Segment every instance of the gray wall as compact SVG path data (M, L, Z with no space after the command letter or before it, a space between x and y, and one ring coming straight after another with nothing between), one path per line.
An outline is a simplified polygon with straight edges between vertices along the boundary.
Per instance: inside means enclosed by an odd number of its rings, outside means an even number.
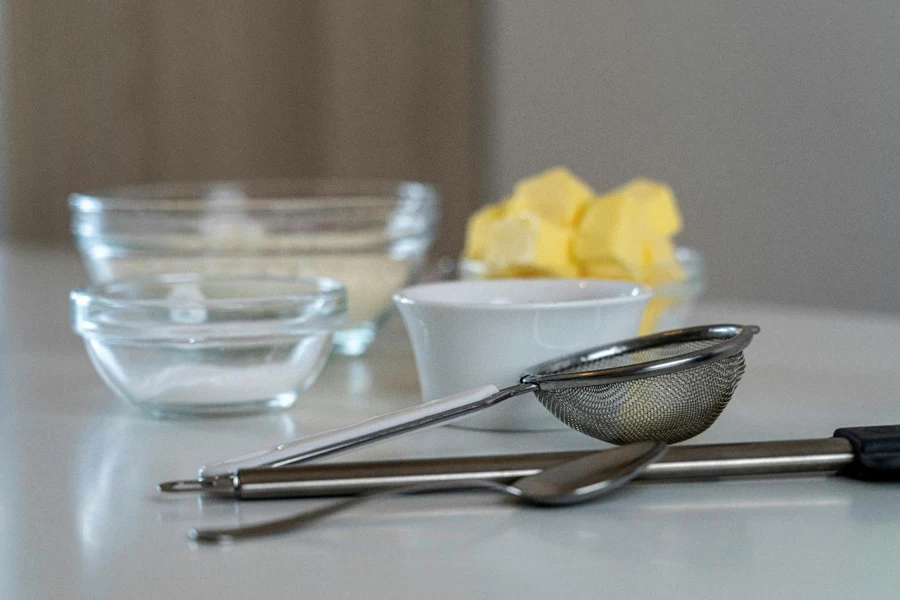
M7 43L6 12L6 0L0 0L0 239L7 230L8 180L8 150L6 96L7 92L6 88L7 74L6 47Z
M601 190L640 174L671 182L681 201L687 224L681 242L702 249L708 258L711 296L853 308L900 311L900 3L894 0L868 2L736 0L559 0L501 0L484 4L484 147L485 199L498 200L517 178L554 164L566 164Z

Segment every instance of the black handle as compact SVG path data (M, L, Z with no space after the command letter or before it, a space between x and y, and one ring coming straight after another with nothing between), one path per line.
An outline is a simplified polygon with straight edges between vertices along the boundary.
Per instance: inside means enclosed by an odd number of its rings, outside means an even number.
M900 481L900 425L887 425L885 426L851 427L837 429L834 433L834 437L840 437L849 441L852 445L856 460L839 474L852 478L870 481Z

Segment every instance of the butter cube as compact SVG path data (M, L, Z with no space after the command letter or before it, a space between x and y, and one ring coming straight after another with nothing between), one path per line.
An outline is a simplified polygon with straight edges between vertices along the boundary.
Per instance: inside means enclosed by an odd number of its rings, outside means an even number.
M507 269L489 270L487 275L491 278L516 279L543 278L574 278L578 276L577 270L567 270L562 273L556 273L529 266L516 266Z
M685 276L684 270L677 261L675 254L675 247L669 238L654 235L646 237L643 241L643 255L641 281L650 285L666 284L683 280Z
M517 273L542 274L550 276L573 277L578 276L578 269L572 261L570 251L572 234L570 230L540 219L532 214L522 213L501 218L494 222L489 228L485 252L485 260L491 273Z
M515 186L513 195L502 202L484 207L471 217L467 230L464 254L467 259L481 262L486 277L585 277L630 280L656 286L683 280L686 275L676 259L672 237L682 228L682 219L672 190L666 184L645 178L635 179L600 197L595 197L591 188L565 168L556 167L521 181ZM666 307L660 301L648 308L647 324L653 323Z
M568 169L557 167L523 180L517 184L508 205L510 214L529 213L563 227L573 227L580 217L587 203L594 193L588 185L571 173Z
M675 248L673 243L669 238L656 235L649 235L643 239L642 258L642 264L648 265L653 264L676 263Z
M656 233L668 236L674 235L682 229L682 218L672 189L663 183L644 178L637 178L625 184L613 192L627 196L640 204L645 216L646 223L650 230Z
M613 260L597 261L582 263L580 272L582 276L590 278L605 279L625 280L638 281L643 275L643 270L641 266L629 265Z
M575 234L573 244L573 253L576 260L583 263L598 262L605 263L614 262L626 265L643 265L643 241L646 236L641 212L637 203L625 195L617 193L610 193L591 201L585 210Z
M660 331L663 319L668 311L678 304L677 299L670 296L653 296L649 301L642 318L639 328L639 335L647 335L655 332Z
M464 252L464 256L469 259L476 260L484 259L485 249L488 239L490 227L506 213L506 206L502 203L486 205L470 217L467 228Z

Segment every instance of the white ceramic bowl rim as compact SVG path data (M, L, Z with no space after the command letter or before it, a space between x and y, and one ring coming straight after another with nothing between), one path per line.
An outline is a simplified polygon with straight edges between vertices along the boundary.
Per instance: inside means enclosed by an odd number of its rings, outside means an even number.
M598 279L492 279L442 282L421 284L406 288L395 294L394 299L398 304L419 304L475 310L537 310L613 305L644 301L653 294L648 287L630 282Z

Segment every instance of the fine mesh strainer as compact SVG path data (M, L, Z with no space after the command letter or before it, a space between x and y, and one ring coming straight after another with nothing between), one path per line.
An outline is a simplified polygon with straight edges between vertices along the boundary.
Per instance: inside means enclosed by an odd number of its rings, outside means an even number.
M647 440L675 443L694 437L712 425L731 398L744 372L743 350L758 331L757 327L719 325L672 331L627 341L535 366L521 381L538 385L535 393L541 403L561 421L581 433L618 445Z
M611 344L538 365L528 370L517 385L500 390L494 386L486 386L341 428L285 443L271 449L202 467L197 481L162 484L169 489L214 485L216 479L227 478L238 469L252 467L277 467L309 460L386 439L425 427L451 422L525 393L534 392L540 402L566 425L590 436L618 445L640 441L679 442L697 435L709 427L729 402L744 371L743 351L760 328L754 326L712 325L670 331Z

